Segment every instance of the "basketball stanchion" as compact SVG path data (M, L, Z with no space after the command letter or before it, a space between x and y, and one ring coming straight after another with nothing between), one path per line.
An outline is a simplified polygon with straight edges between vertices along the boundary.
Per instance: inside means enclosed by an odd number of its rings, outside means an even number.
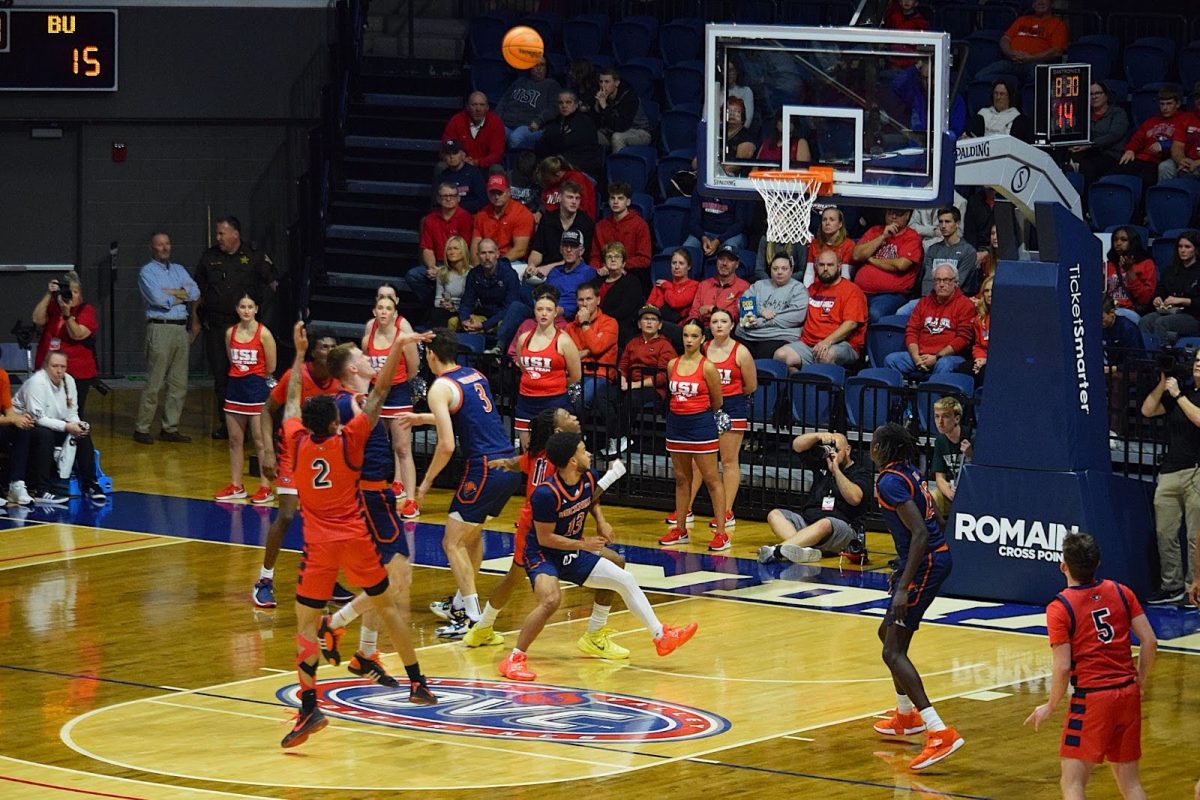
M767 228L767 241L807 246L813 238L810 228L810 218L813 205L819 196L833 194L835 170L831 167L815 166L804 170L756 170L749 173L750 180L763 199L766 208Z

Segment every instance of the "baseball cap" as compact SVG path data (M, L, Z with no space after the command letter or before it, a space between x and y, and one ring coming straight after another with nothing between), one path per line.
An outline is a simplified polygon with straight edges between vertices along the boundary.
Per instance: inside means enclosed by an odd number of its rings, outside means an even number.
M560 242L561 245L568 245L578 247L583 247L584 243L583 236L581 232L577 230L567 230L563 232Z
M740 255L737 249L730 245L722 245L716 252L715 256L727 255L736 260L740 260Z
M456 153L462 151L461 143L455 139L445 139L442 144L442 151L445 153Z
M648 304L640 308L638 312L638 319L648 314L656 317L661 321L662 318L660 309L653 305Z
M508 191L510 187L506 176L499 173L489 175L487 182L487 191Z

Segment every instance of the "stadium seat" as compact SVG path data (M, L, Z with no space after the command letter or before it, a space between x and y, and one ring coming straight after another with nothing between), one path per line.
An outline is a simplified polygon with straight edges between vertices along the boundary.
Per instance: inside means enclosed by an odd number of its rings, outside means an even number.
M892 352L899 352L905 349L904 340L907 318L896 315L883 317L875 323L869 324L867 328L866 345L868 357L872 367L883 367L885 357Z
M703 20L692 18L678 18L660 27L659 35L659 48L665 64L677 64L684 61L698 59L702 56L704 28Z
M774 421L781 397L786 394L788 371L787 364L773 359L754 359L758 380L758 387L750 398L750 416L752 420L762 423L770 423Z
M1172 62L1173 56L1157 45L1135 43L1125 47L1123 55L1126 79L1135 91L1149 84L1166 81Z
M682 203L669 201L655 207L653 218L650 222L658 247L662 249L678 247L687 237L690 214L690 201L686 198L673 198L674 201L682 200Z
M1158 93L1160 88L1171 88L1174 84L1159 82L1145 85L1139 88L1135 87L1131 93L1130 105L1132 124L1135 128L1158 114Z
M1190 43L1180 51L1177 62L1180 81L1187 91L1200 79L1200 39Z
M669 185L675 173L679 171L691 171L691 155L681 155L680 153L686 151L674 151L660 159L656 168L658 182L659 196L663 199L667 199L669 192Z
M739 264L736 272L737 276L753 284L753 275L757 255L755 251L741 250L739 257ZM698 277L699 281L714 277L716 273L716 257L704 259L701 273Z
M1184 336L1176 339L1175 346L1181 349L1195 353L1200 350L1200 336Z
M570 59L590 59L601 51L603 45L604 33L600 25L593 21L576 17L565 22L563 26L563 44L565 52Z
M472 62L478 58L486 56L497 56L501 50L501 44L504 34L513 24L512 18L507 15L494 12L473 17L468 27L467 40Z
M562 30L563 18L560 14L538 13L524 15L516 24L531 27L541 35L546 50L560 50L560 35Z
M635 90L640 98L647 99L653 99L655 95L655 73L648 65L636 61L620 66L619 71L622 83Z
M670 109L662 113L660 128L660 140L663 150L667 153L695 147L698 129L700 122L700 116L690 112Z
M653 219L654 205L654 201L650 194L645 192L635 191L633 195L630 199L630 206L642 216L643 220L648 223Z
M652 283L661 280L671 281L671 273L670 269L671 253L668 251L655 254L651 259L651 279Z
M652 137L659 128L661 123L661 107L657 101L649 98L641 97L640 100L643 112L646 116L651 128Z
M471 353L482 353L486 346L484 334L459 331L457 334L460 350Z
M1107 44L1099 41L1086 41L1082 39L1069 45L1067 60L1072 63L1087 63L1092 66L1092 81L1102 81L1107 79L1112 71L1113 55Z
M502 59L494 57L481 57L473 60L471 64L471 71L472 89L482 92L487 96L493 107L498 103L513 80L515 74Z
M1085 190L1085 185L1083 175L1073 170L1066 170L1064 173L1067 180L1077 192L1082 200Z
M1196 196L1184 188L1177 185L1156 185L1147 189L1145 196L1145 206L1150 229L1157 235L1172 229L1183 228L1189 225L1196 207Z
M945 373L933 377L916 388L917 419L921 432L931 434L937 432L933 420L933 404L943 396L958 396L965 407L971 400L975 390L974 380L971 376L959 373Z
M1144 226L1138 225L1130 224L1122 226L1121 225L1111 226L1105 229L1105 233L1111 234L1119 228L1124 227L1132 230L1138 234L1144 248L1148 249L1150 245L1150 234L1149 229Z
M1110 58L1110 63L1115 64L1119 58L1120 52L1120 42L1116 36L1109 34L1086 34L1078 37L1076 41L1080 43L1097 44L1105 48Z
M649 23L654 21L650 18L626 18L614 24L611 29L612 51L618 65L622 65L635 58L649 57L656 36L657 30Z
M1088 203L1092 218L1092 226L1094 230L1102 230L1110 226L1128 224L1141 198L1141 180L1135 176L1109 175L1096 181L1088 190ZM1131 179L1139 187L1135 189L1127 179Z
M842 391L845 381L845 369L837 365L815 363L803 366L792 387L791 406L794 424L807 428L834 428L839 421Z
M962 38L966 39L969 49L964 74L968 76L974 76L983 68L1004 58L999 43L1004 31L1000 30L973 30Z
M628 183L635 192L642 192L646 187L651 172L647 167L645 159L638 155L625 152L631 148L627 148L617 153L608 155L607 159L606 170L609 183L620 181Z
M702 69L692 66L674 65L667 67L664 71L664 84L665 98L669 107L674 107L681 103L692 103L702 100L704 93L704 74Z
M1127 61L1128 57L1129 48L1138 47L1149 47L1157 50L1164 54L1169 62L1173 62L1178 48L1177 43L1174 38L1163 36L1144 36L1135 40L1125 47L1124 53Z
M986 80L973 80L967 85L966 100L969 115L973 115L983 108L990 107L992 103L992 89L991 82Z
M844 398L848 429L869 432L889 421L892 402L897 392L904 384L903 376L896 370L883 367L871 367L860 370L857 374L846 379Z
M938 29L950 33L952 38L956 40L964 40L980 27L977 16L979 9L978 3L956 2L940 4L937 10L938 20ZM965 74L974 74L972 71Z
M1172 235L1163 234L1154 239L1150 248L1152 257L1157 268L1159 281L1161 280L1163 272L1175 257L1177 241L1178 230L1174 230Z

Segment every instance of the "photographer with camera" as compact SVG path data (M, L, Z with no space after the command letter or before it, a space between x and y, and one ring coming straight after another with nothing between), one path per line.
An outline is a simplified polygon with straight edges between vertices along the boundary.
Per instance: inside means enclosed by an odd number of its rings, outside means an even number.
M1141 409L1142 416L1148 418L1165 415L1167 449L1160 464L1158 480L1153 500L1161 571L1160 589L1146 601L1151 604L1173 604L1186 600L1185 583L1191 583L1195 574L1195 551L1197 532L1200 527L1200 387L1200 352L1192 363L1192 386L1185 392L1178 379L1166 371L1160 372L1160 379L1143 402ZM1187 554L1181 553L1178 535L1180 521L1186 518ZM1184 557L1190 559L1185 569L1183 562Z
M95 353L95 338L98 328L98 321L94 307L83 301L80 279L76 272L70 271L60 277L49 281L47 291L32 311L32 321L42 329L34 364L42 367L49 352L60 351L67 356L69 372L78 389L78 411L83 414L87 396L98 375Z
M863 517L868 509L873 490L873 480L870 467L853 462L849 441L842 433L809 433L795 437L792 449L799 454L806 455L811 467L820 471L797 513L788 509L773 509L766 519L773 532L781 541L778 545L765 545L759 548L758 559L761 563L784 561L803 563L820 560L825 554L835 555L849 548L861 535Z

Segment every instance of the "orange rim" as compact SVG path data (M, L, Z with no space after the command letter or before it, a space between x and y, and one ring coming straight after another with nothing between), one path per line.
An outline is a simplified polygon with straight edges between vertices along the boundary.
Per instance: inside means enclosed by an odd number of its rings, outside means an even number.
M815 166L802 170L754 170L749 173L749 177L766 180L792 180L817 181L820 185L818 195L829 195L833 193L834 171L833 167Z

